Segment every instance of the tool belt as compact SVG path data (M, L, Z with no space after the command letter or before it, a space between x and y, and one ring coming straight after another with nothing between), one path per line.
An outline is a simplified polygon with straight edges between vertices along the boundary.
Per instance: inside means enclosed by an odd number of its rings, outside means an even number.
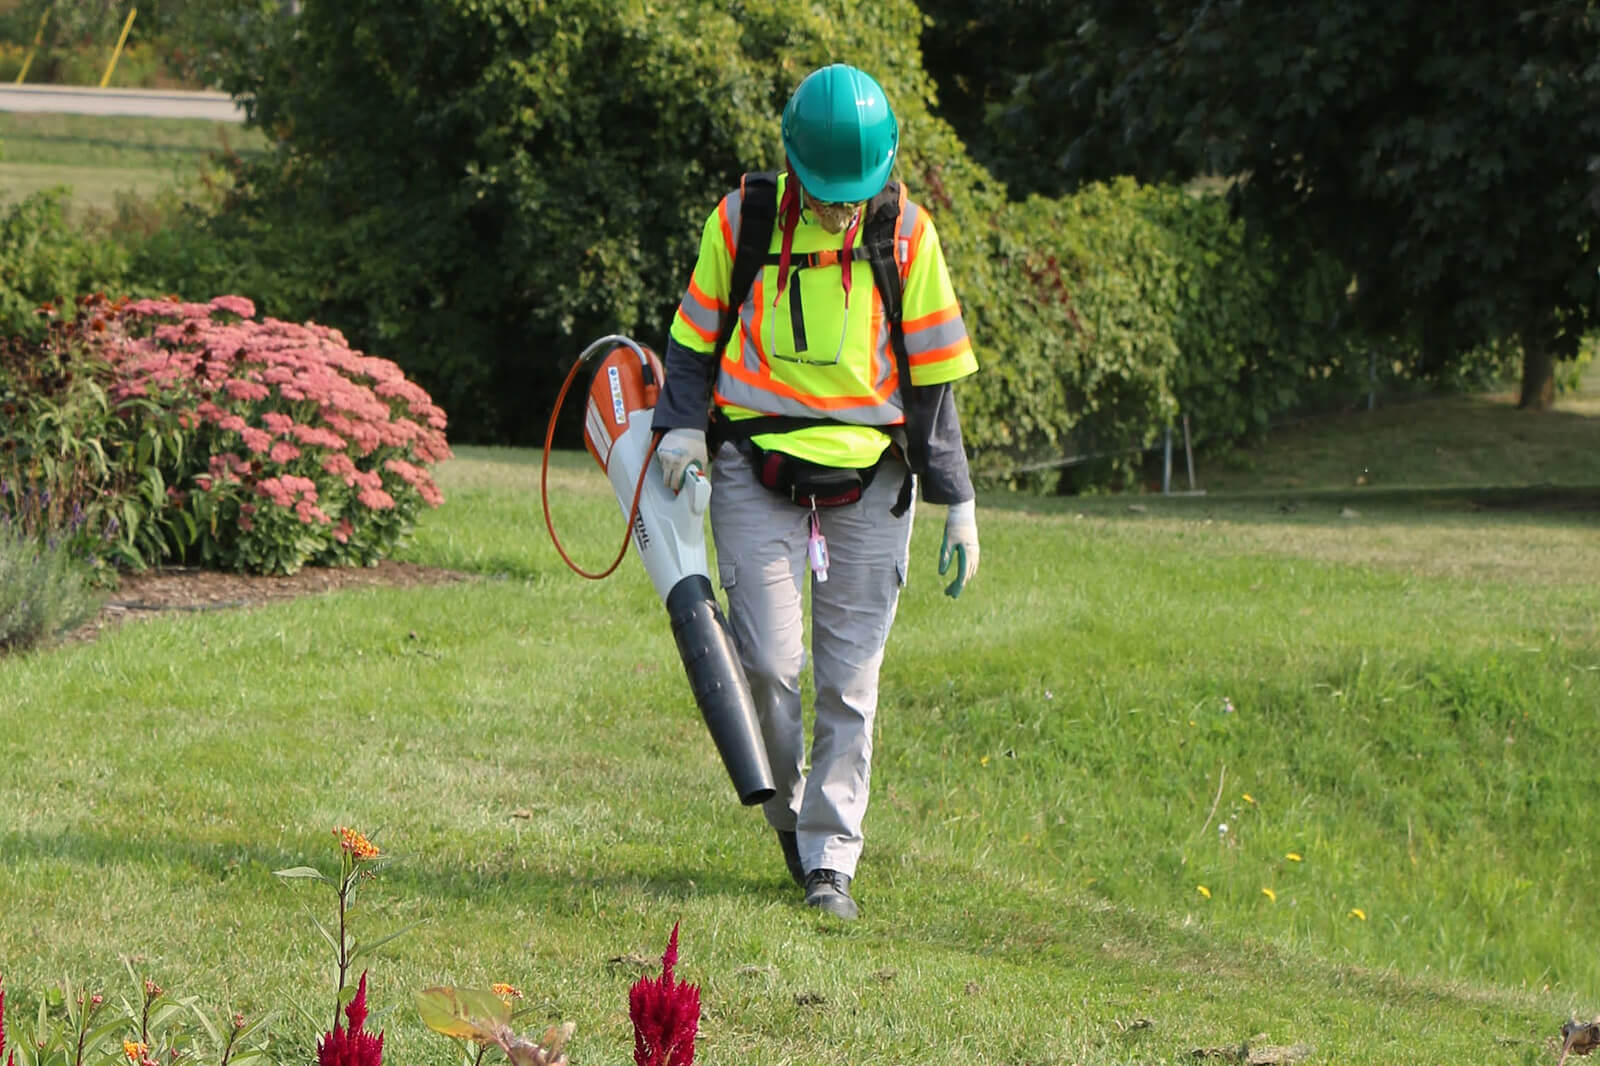
M747 439L737 445L750 459L758 480L765 488L799 505L827 508L849 505L858 501L874 479L881 461L868 468L840 468L824 466L781 452L764 449Z
M831 507L843 506L858 501L867 490L886 456L892 454L904 459L906 452L904 427L880 427L891 440L890 446L872 466L864 469L826 467L783 453L760 448L751 438L760 433L782 432L828 423L828 419L811 419L783 416L765 416L733 422L726 418L713 416L708 425L708 439L713 457L722 443L732 443L750 459L761 485L794 503L806 506ZM897 518L905 514L912 502L915 482L914 473L908 469L890 513Z

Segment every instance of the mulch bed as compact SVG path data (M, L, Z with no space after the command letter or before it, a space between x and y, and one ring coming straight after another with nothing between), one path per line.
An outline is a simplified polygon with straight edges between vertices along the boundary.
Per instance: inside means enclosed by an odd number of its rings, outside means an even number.
M469 577L461 572L386 559L374 567L309 567L289 576L260 576L181 567L152 569L144 572L123 575L97 617L73 631L68 640L93 640L104 628L136 620L183 612L200 612L240 608L349 588L372 587L410 587L458 582Z

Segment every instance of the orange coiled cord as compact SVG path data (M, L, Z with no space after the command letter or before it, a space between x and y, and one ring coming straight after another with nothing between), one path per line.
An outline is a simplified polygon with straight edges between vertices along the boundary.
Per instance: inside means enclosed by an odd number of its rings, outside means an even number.
M613 573L625 557L637 514L643 486L650 469L650 464L662 437L662 433L653 433L651 443L644 459L625 523L624 534L617 555L605 570L598 572L586 571L571 559L558 538L551 515L547 487L549 460L555 427L566 396L585 360L580 359L569 372L559 392L547 426L541 468L541 499L546 526L557 552L569 568L582 577L593 580L603 579Z

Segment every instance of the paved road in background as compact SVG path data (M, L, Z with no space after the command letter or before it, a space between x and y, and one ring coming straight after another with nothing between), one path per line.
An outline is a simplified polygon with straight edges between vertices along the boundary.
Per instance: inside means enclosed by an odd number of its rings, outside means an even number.
M145 117L202 119L211 121L242 122L245 116L242 108L227 94L215 92L112 89L38 85L0 85L0 111L139 116Z

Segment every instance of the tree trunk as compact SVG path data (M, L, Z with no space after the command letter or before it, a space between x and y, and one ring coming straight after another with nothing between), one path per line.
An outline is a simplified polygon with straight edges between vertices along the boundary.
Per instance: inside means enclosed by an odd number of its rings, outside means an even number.
M1540 330L1529 330L1522 334L1524 357L1520 396L1518 405L1519 409L1538 411L1548 410L1554 404L1555 390L1555 361L1549 339Z

